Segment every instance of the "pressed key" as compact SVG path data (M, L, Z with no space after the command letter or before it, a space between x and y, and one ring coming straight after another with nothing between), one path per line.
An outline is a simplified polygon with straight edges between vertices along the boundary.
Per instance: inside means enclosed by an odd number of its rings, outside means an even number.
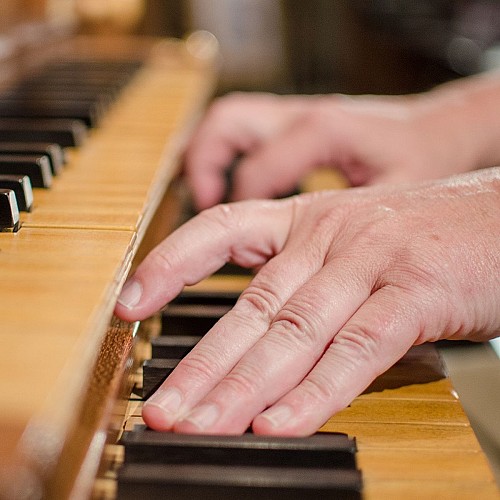
M30 179L32 187L49 188L52 183L52 174L48 158L46 156L34 155L0 155L0 174L19 175L27 175Z
M0 189L10 189L14 191L19 211L24 211L28 212L31 211L33 200L33 193L31 183L29 177L26 175L0 175Z
M202 335L212 328L218 320L232 308L232 305L179 304L171 303L165 309L162 315L162 334Z
M201 340L202 336L174 335L161 335L151 339L152 354L152 358L166 358L181 359Z
M155 359L150 359L145 361L142 368L143 372L143 377L142 398L146 400L158 389L161 384L179 363L180 359L171 359L157 358Z
M52 174L56 175L60 173L65 162L65 158L64 151L59 144L51 143L30 143L22 142L6 143L0 142L0 154L27 155L25 154L34 155L44 155L48 156L50 163Z
M20 226L19 212L17 202L14 191L10 189L0 189L0 232L17 232Z
M239 435L195 435L171 433L160 433L141 426L136 426L133 431L124 432L120 442L125 448L125 463L199 464L226 465L243 465L273 467L356 468L356 441L343 433L320 433L307 437L288 437L262 436L250 433Z
M183 291L175 298L169 304L196 305L209 305L230 306L234 306L240 296L240 292L229 291L223 290L219 291L193 290L187 290Z

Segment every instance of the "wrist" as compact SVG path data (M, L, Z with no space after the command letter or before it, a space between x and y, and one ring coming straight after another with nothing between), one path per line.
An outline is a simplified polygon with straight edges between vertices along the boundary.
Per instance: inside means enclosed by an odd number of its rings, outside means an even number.
M428 92L419 95L414 103L416 122L419 132L429 143L437 160L457 173L500 164L500 76L492 74L484 74L443 84Z

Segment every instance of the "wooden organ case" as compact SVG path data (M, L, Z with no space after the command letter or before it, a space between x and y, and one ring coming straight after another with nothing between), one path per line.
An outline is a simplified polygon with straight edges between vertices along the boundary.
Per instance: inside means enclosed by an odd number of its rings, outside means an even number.
M211 42L194 37L186 42L127 37L70 36L72 17L67 1L3 1L0 5L0 99L0 149L15 142L8 126L16 128L16 120L42 120L48 126L50 120L72 121L71 141L64 144L65 165L58 168L46 187L35 187L32 211L21 212L18 225L0 234L1 297L0 360L2 372L0 414L0 498L15 499L100 497L93 485L126 371L134 381L136 366L129 366L133 344L145 345L134 339L138 325L125 324L112 317L116 297L135 260L176 225L179 194L175 177L183 145L213 90L215 79ZM362 497L369 499L406 498L500 498L485 458L436 353L430 345L414 349L345 410L332 418L321 430L345 433L357 439L357 464L363 475ZM190 290L196 294L240 290L246 278L212 278ZM140 399L131 397L124 411L123 427L129 431L140 421ZM93 108L95 87L109 83L109 70L123 82L112 83ZM52 104L59 91L64 102L83 102L74 117L64 107ZM46 111L37 117L23 99L39 100ZM54 142L34 133L27 142ZM28 92L31 82L44 82L44 88ZM70 85L85 94L77 98ZM105 494L99 498L113 498L113 492ZM24 89L13 95L9 89Z

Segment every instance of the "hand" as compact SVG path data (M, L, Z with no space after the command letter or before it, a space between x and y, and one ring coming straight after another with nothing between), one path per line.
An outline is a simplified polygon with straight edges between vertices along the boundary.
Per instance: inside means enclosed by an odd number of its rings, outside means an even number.
M124 288L115 314L127 320L144 319L173 299L186 284L195 284L230 260L244 266L262 267L233 309L211 329L144 406L143 418L154 429L201 433L243 433L251 423L256 434L306 435L315 432L331 415L345 407L377 377L403 356L412 345L442 339L486 340L500 333L500 167L412 187L385 186L313 193L275 201L248 201L214 207L187 222L150 253Z
M491 116L492 103L500 97L499 80L464 80L427 93L410 96L372 96L350 97L338 95L308 96L284 96L236 93L216 100L192 138L185 154L185 174L198 209L205 209L223 200L226 191L225 172L235 156L243 155L233 174L232 199L269 198L290 193L307 173L318 167L338 168L353 186L435 179L495 164L500 158L497 145L491 158L481 158L478 149L490 150L490 143L497 144L500 125L497 112Z

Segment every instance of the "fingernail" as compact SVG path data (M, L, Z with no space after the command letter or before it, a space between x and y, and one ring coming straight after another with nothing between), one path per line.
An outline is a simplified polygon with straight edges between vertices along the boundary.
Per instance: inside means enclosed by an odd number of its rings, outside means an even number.
M271 408L262 413L260 416L268 420L274 428L281 427L290 421L293 417L293 411L291 407L287 405L278 405Z
M160 408L164 411L172 414L176 414L179 410L181 405L182 399L182 394L178 389L171 387L168 388L163 390L161 389L157 390L144 404L144 406L148 406L153 405Z
M140 282L134 279L131 279L125 283L119 296L117 302L129 309L131 309L136 306L139 302L141 298L143 290L142 285Z
M197 429L203 430L211 426L215 423L219 416L219 410L216 404L208 403L210 404L204 404L198 407L184 417L182 420L190 423L199 428Z

